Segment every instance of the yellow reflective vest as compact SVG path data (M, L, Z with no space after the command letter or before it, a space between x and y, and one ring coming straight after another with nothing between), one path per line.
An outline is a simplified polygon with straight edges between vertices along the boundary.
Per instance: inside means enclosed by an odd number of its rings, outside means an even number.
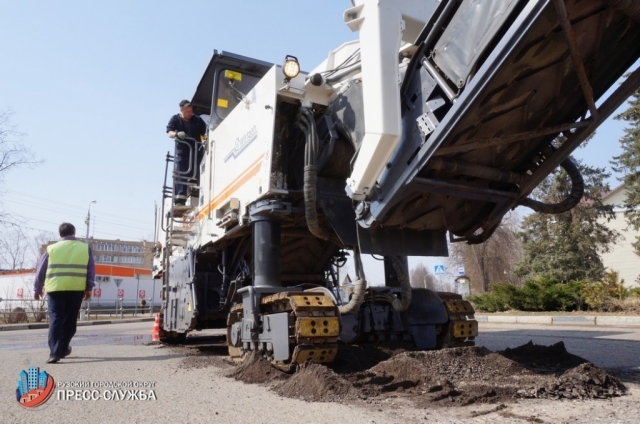
M89 261L89 246L86 244L77 240L62 240L47 247L48 261L44 287L47 293L58 291L85 291L87 282L87 269Z

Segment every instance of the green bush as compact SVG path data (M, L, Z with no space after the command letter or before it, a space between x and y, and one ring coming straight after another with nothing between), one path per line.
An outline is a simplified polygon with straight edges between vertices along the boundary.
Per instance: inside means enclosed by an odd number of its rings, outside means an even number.
M571 282L566 285L555 280L542 277L537 277L526 282L522 288L505 283L492 284L488 293L468 297L477 310L491 312L497 312L509 310L536 311L568 311L581 309L583 301L582 290L586 283L582 282Z
M623 299L630 298L640 298L640 287L628 289L624 287L624 280L620 280L618 272L612 271L606 273L600 282L584 281L571 281L567 283L561 283L554 279L538 276L526 281L522 289L507 283L495 283L490 286L489 292L468 297L478 311L499 312L509 310L532 311L566 311L581 310L585 305L589 310L609 311L625 310Z
M634 287L627 290L627 297L632 298L640 298L640 287Z
M630 295L630 289L625 289L624 285L624 281L619 278L619 273L615 271L611 271L604 274L602 281L589 283L585 286L583 290L585 302L589 307L589 309L600 310L609 309L606 305L612 300L622 300Z
M513 309L517 309L516 305L518 304L517 298L519 289L517 287L507 283L495 283L490 286L490 291L480 295L471 296L467 299L473 303L476 309L489 312L499 312Z
M584 284L580 282L572 282L564 284L552 279L542 277L538 277L531 280L527 281L520 291L519 296L520 303L516 309L527 311L567 311L580 309L582 301L581 290Z

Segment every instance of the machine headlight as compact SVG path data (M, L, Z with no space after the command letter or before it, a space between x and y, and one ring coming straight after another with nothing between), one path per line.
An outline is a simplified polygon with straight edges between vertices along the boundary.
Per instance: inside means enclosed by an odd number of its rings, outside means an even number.
M282 70L287 80L290 80L296 77L300 72L300 66L297 58L293 56L287 55L285 58Z

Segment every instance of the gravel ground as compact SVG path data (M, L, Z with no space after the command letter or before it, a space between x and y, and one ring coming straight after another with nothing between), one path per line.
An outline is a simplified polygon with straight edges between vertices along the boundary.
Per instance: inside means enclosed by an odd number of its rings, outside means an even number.
M610 400L571 401L527 400L489 405L474 405L450 408L418 408L409 394L400 394L347 405L329 402L309 402L281 397L259 384L246 384L227 377L230 367L220 356L205 352L199 356L189 356L188 350L170 349L157 346L125 344L78 344L71 357L58 364L45 365L47 351L43 348L45 332L37 329L23 332L11 332L13 337L22 337L29 348L3 347L8 335L0 334L1 370L0 423L40 423L44 422L87 423L117 422L140 423L190 422L237 423L242 422L287 424L343 422L356 423L415 423L426 422L449 423L594 423L640 423L640 375L632 369L625 370L621 377L630 390L628 395ZM55 395L42 407L32 410L21 408L14 396L19 371L37 365L53 376L57 382L70 381L155 381L157 401L69 401L57 400ZM127 324L102 327L125 328ZM199 361L201 366L184 366ZM146 324L136 327L145 328Z
M45 364L46 350L40 349L3 351L0 372L2 376L0 406L2 412L0 422L5 423L104 423L124 422L129 423L201 422L230 423L246 422L259 423L280 423L341 422L347 417L350 423L398 423L397 418L389 411L351 407L337 404L311 403L279 397L260 386L241 383L223 376L221 367L207 367L187 369L181 366L185 357L168 349L154 346L115 345L111 346L82 346L75 349L71 357L57 364ZM56 400L56 394L43 406L33 410L24 409L15 400L15 390L19 371L30 366L39 366L53 376L56 382L71 381L155 381L157 401L96 401ZM420 410L410 415L412 420L420 419L424 415Z

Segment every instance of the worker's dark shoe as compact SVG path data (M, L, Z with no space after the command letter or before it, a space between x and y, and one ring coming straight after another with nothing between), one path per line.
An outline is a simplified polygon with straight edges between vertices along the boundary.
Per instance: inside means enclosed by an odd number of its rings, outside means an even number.
M187 196L190 197L199 197L199 187L189 186L187 190Z
M70 345L68 349L66 352L62 357L62 358L66 358L67 357L71 354L72 350L72 348Z
M52 363L56 363L60 361L60 358L56 357L49 357L46 361L46 363L50 364Z

